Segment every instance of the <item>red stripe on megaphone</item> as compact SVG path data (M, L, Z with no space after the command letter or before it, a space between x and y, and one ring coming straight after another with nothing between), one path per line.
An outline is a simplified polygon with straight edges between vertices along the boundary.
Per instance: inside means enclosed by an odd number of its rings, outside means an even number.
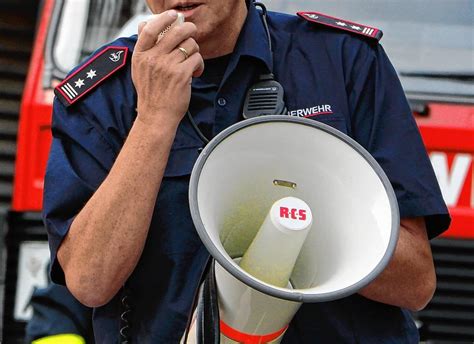
M221 320L220 323L220 329L222 333L228 338L240 343L247 344L262 344L270 342L276 339L282 335L286 330L289 326L286 326L276 332L270 334L262 335L257 335L247 334L239 331L233 328L226 324Z

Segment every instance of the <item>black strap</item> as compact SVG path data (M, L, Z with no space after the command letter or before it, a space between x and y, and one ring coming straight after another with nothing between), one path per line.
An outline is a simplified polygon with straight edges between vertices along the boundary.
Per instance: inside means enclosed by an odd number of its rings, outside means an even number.
M208 274L212 262L212 258L210 255L207 260L204 268L202 272L200 277L199 284L195 291L192 304L188 316L187 322L183 343L186 344L187 342L192 323L193 317L195 310L197 311L198 307L198 303L200 299L201 286Z
M220 322L218 302L217 288L215 276L215 261L212 259L211 265L203 286L199 303L197 317L197 344L220 344Z
M193 301L187 324L183 343L187 343L188 338L192 323L193 316L195 311L197 316L196 323L196 342L199 344L220 344L220 334L218 301L215 277L215 265L214 260L211 256L207 262L201 277L200 287L197 288Z

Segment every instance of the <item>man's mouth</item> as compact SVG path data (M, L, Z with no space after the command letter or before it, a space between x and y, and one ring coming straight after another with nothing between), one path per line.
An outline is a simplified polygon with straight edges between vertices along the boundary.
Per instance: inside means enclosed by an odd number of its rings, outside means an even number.
M200 5L198 4L188 4L184 5L179 5L174 8L175 10L180 11L189 11L194 9L198 7Z

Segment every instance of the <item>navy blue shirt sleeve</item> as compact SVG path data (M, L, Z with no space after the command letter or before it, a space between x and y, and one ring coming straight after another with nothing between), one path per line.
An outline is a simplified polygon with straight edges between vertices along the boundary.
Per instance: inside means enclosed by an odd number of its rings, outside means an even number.
M43 218L48 234L51 253L51 278L54 283L65 284L63 272L56 258L58 249L69 230L70 226L74 219L103 181L112 167L135 118L136 96L132 83L130 65L129 60L124 68L116 72L105 80L95 89L85 97L72 106L67 108L56 98L53 105L52 133L53 139L46 171L43 204ZM118 39L110 45L114 46L124 46L132 50L136 37ZM104 46L91 55L82 65L86 64L92 58L109 46ZM81 67L77 66L71 73Z
M43 206L43 218L48 232L51 254L51 277L54 283L65 284L63 272L56 257L59 246L66 235L73 220L105 178L112 165L116 155L115 151L110 142L105 139L101 133L104 129L96 122L92 121L95 112L93 108L88 108L85 116L84 109L88 104L80 104L67 110L56 98L54 105L52 130L53 138L45 179L45 186Z
M414 118L397 75L385 52L381 46L364 44L359 51L345 58L352 63L353 68L347 70L349 80L353 80L349 87L349 108L354 110L351 115L352 131L354 138L371 153L384 170L391 182L396 194L399 206L401 218L425 216L429 238L433 238L448 228L450 219L446 206L444 202L433 170Z

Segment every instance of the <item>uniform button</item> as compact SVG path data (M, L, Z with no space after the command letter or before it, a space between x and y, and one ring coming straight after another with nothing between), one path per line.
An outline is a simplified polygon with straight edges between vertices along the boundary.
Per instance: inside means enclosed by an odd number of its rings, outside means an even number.
M218 101L218 105L223 107L223 105L224 107L227 103L226 99L223 98L219 98Z

